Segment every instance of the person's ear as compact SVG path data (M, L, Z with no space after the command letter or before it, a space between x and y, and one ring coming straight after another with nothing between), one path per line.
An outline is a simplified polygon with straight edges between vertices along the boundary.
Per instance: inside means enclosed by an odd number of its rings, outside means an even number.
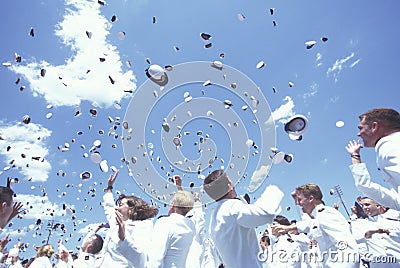
M175 203L172 203L170 204L169 213L176 213L176 208L174 204Z
M234 186L232 182L230 180L228 183L228 187L229 191L234 189Z
M4 208L6 208L8 206L6 202L2 202L0 205L0 212L3 212Z
M376 121L372 122L371 127L372 131L378 131L380 127L379 122L374 122Z

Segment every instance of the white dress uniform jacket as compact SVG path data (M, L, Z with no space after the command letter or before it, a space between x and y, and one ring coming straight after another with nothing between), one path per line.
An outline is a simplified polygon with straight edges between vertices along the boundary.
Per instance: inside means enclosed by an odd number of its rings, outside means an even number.
M306 221L300 221L296 223L297 228L300 232L309 234L310 238L317 241L320 254L318 257L318 261L322 263L324 267L359 267L358 258L358 246L350 231L350 226L349 224L342 214L332 207L326 206L319 204L314 208L313 213L314 219Z
M149 268L181 268L185 267L186 259L195 234L195 227L193 223L189 218L177 213L172 213L170 216L162 217L157 220L154 226L154 229L152 241L151 252L149 253L150 263Z
M382 205L393 209L400 210L400 149L400 132L396 132L380 139L377 143L375 147L378 168L382 174L383 180L391 186L391 189L386 188L376 183L371 181L370 175L365 164L365 163L351 165L350 168L354 178L356 187L365 195L371 198Z
M259 199L253 204L248 204L237 199L223 199L218 201L210 220L210 233L225 266L229 268L240 268L247 267L258 268L262 267L262 263L258 258L258 254L260 250L259 243L255 229L256 227L267 223L271 223L275 215L279 214L281 210L280 204L284 194L277 186L269 185Z
M52 268L52 263L51 263L49 258L45 256L41 256L43 257L39 257L34 260L29 267L30 268Z
M383 227L377 223L376 219L370 218L364 219L357 219L352 221L352 228L353 234L357 241L356 243L365 244L367 248L367 252L363 256L369 260L369 264L371 268L382 267L388 268L393 267L399 267L399 263L396 262L392 263L390 261L390 256L396 256L395 254L399 255L399 243L391 239L390 235L384 234L373 234L371 238L365 238L365 232L378 229Z

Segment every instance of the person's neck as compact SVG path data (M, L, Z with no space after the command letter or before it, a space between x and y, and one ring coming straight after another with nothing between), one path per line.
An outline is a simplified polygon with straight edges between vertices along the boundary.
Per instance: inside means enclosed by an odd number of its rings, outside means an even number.
M378 136L380 137L376 140L375 145L376 147L376 145L380 140L381 139L392 134L396 132L400 132L400 130L398 129L392 129L394 130L389 130L383 131L381 135Z
M321 201L315 201L313 205L313 206L312 210L308 213L307 214L312 218L314 217L313 213L315 209L318 205L323 204Z

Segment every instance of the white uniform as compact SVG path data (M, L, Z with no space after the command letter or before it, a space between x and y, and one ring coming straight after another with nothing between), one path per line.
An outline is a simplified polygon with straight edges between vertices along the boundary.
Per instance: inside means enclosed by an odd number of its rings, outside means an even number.
M223 199L217 202L216 206L211 216L210 224L211 236L215 244L225 266L229 268L236 268L250 267L255 268L262 267L262 263L258 258L258 254L260 250L259 243L255 229L256 227L267 223L271 223L275 215L279 214L281 210L280 204L284 194L277 186L272 185L267 187L259 199L253 204L248 204L236 199Z
M377 143L375 147L378 168L382 174L383 180L391 186L391 189L386 188L378 184L371 181L370 175L364 163L351 165L350 168L354 178L356 187L365 195L371 198L380 204L384 206L398 210L400 210L400 150L398 149L400 146L400 132L395 132L380 139Z
M384 187L377 183L371 181L370 175L368 171L365 163L361 163L359 164L355 164L350 166L351 171L355 182L355 185L359 191L360 191L366 196L374 200L380 204L389 208L395 209L396 210L400 210L400 194L393 188L389 189Z
M386 182L400 194L400 149L399 151L400 143L400 131L391 134L380 139L376 144L375 149L377 156L377 165L383 176L384 181Z
M389 210L388 212L377 216L364 219L357 219L352 221L352 232L358 243L365 243L367 248L367 252L365 256L369 259L371 268L378 267L399 267L400 253L399 232L400 222L393 218L396 214ZM378 228L389 229L390 235L377 233L373 234L371 238L365 238L365 234L367 231L380 229ZM391 263L390 261L390 257L395 257L398 261Z
M34 260L29 267L30 268L52 268L52 263L51 263L49 258L45 256L41 257L39 257Z
M295 241L289 236L290 235L285 234L278 237L277 238L276 242L271 245L271 250L269 250L269 254L268 258L270 263L270 267L283 268L301 268L301 252L300 245Z
M149 257L149 268L181 268L185 266L187 255L195 234L195 227L193 223L189 218L177 213L172 213L170 216L162 217L157 220L154 227L151 250Z
M202 262L204 258L205 246L205 219L203 210L201 202L197 201L194 204L193 209L188 212L186 216L191 219L194 224L195 228L195 235L189 250L186 261L186 267L197 268L202 267Z
M118 234L118 225L116 224L114 200L112 193L106 193L103 197L105 214L110 225L110 228L107 232L106 238L104 240L101 262L98 267L111 268L109 267L128 268L140 268L145 267L148 260L147 254L149 247L149 236L153 230L153 222L149 219L141 221L139 220L135 221L129 220L124 221L125 227L126 237L124 241L120 241Z
M205 241L204 250L204 255L201 263L201 267L204 268L219 268L222 263L222 261L214 242L213 242L211 238L207 238ZM191 267L187 265L186 267Z
M81 252L80 253L77 259L74 260L73 263L72 267L75 268L89 268L96 267L95 262L96 264L96 258L93 254Z
M350 231L350 226L342 214L332 207L326 206L319 204L313 210L314 219L310 221L300 221L296 223L297 228L299 232L308 233L311 239L316 241L318 244L319 252L318 261L322 263L324 267L359 267L358 258L358 247L356 242Z

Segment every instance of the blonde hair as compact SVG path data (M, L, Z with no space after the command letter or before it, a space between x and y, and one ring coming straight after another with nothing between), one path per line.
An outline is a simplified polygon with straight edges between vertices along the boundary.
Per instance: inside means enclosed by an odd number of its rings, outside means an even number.
M182 215L185 215L193 208L194 204L194 199L191 193L187 192L188 191L179 190L174 196L171 201L171 205L172 205L179 209L185 214Z
M42 246L38 249L37 256L40 257L47 256L45 257L51 258L52 254L53 256L54 251L54 247L50 244L46 244Z

